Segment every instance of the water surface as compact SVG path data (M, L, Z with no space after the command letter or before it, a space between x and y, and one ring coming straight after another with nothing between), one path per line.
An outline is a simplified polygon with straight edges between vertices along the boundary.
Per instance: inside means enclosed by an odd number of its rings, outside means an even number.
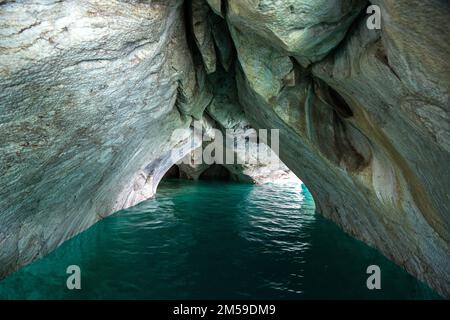
M335 224L314 213L314 203L307 189L296 185L252 185L229 183L174 181L162 181L156 198L110 216L62 245L50 254L0 281L0 298L15 299L208 299L232 298L297 299L329 298L346 299L352 298L369 299L425 299L438 297L433 291L382 256L378 252L344 233ZM382 290L369 291L366 286L366 267L372 264L380 266L382 274ZM65 269L70 265L78 265L81 269L81 290L67 290Z

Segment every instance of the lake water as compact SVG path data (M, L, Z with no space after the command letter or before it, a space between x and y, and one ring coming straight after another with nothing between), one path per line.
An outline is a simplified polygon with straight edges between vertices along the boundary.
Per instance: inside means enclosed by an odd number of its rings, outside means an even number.
M160 184L156 198L142 203L132 208L115 213L62 245L50 254L0 281L0 298L17 299L217 299L225 298L296 299L334 298L339 299L420 299L439 298L433 291L371 248L347 235L334 224L314 212L314 203L307 189L298 185L253 185L230 183L167 180ZM381 266L381 290L368 290L366 286L366 267L373 264ZM66 286L66 267L77 264L81 269L81 290L68 290Z

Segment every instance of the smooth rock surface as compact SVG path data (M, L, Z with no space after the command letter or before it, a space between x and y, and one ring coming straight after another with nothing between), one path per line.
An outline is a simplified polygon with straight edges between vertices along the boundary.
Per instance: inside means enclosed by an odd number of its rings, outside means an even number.
M438 1L419 2L401 1L376 1L382 8L383 30L369 30L366 26L366 16L361 16L355 21L342 43L325 57L321 57L307 69L295 63L289 74L289 61L297 52L285 53L286 49L274 36L271 42L260 30L266 30L267 19L258 18L258 9L248 9L237 13L230 10L227 19L238 54L237 85L240 100L252 125L257 128L281 128L280 157L306 184L315 197L320 212L331 218L345 230L373 246L445 295L449 294L450 286L449 213L448 145L449 121L449 63L447 57L450 52L448 33L441 28L448 25L449 6ZM283 10L282 6L276 6L277 1L267 1L271 10ZM246 32L238 31L244 25ZM291 17L286 15L285 24Z
M332 219L347 232L371 245L445 296L450 297L450 182L448 168L450 161L450 75L449 3L437 0L373 0L381 9L381 30L369 30L366 25L365 1L268 0L118 1L59 1L39 0L32 2L0 1L0 224L0 276L4 276L21 266L47 253L64 241L117 209L131 205L153 194L158 180L173 163L166 156L176 149L183 157L194 149L183 147L188 136L173 134L180 128L188 129L194 119L211 119L219 129L280 129L280 158L307 186L314 196L319 213Z
M148 3L113 1L68 1L56 2L43 0L31 2L3 2L0 7L0 151L1 182L0 195L0 275L4 276L18 267L46 254L65 240L83 230L123 205L117 202L134 175L163 154L180 141L170 141L174 128L189 127L191 118L180 114L175 104L178 94L179 83L184 83L185 93L196 86L195 73L186 43L181 1L163 1ZM196 105L185 103L185 113L195 109Z
M302 65L306 66L325 57L331 50L335 48L344 37L350 25L365 5L366 1L356 0L273 0L246 0L242 1L227 1L228 5L226 15L229 22L242 33L253 38L262 38L266 48L272 46L284 52L286 56L290 55L296 58Z

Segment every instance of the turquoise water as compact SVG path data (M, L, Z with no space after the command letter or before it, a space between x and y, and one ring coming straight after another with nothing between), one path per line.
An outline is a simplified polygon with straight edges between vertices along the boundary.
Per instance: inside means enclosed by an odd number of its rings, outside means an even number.
M0 298L17 299L172 299L259 298L274 299L351 298L374 299L418 299L439 298L434 292L372 249L342 232L331 222L314 213L314 203L307 190L298 186L265 185L261 186L229 183L175 181L168 180L161 184L156 198L110 216L64 244L47 256L22 269L0 282ZM366 267L372 263L381 267L381 290L370 291L366 287ZM81 269L81 290L67 290L66 285L66 267L77 264Z

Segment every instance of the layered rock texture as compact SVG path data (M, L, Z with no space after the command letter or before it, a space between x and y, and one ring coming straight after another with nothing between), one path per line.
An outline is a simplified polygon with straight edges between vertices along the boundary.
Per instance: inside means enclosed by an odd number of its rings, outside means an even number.
M302 184L301 180L282 162L274 151L264 142L258 138L258 132L249 126L242 113L233 113L231 108L236 105L222 106L222 110L227 110L231 111L221 123L210 119L206 114L202 122L203 140L198 148L191 147L190 152L174 164L178 167L178 173L170 177L194 180L198 180L203 178L225 180L238 182L259 184L270 183L282 184L287 183ZM236 124L231 128L224 128L230 121Z
M280 129L279 157L308 187L314 196L319 213L333 220L346 231L374 247L445 296L450 297L450 224L449 191L450 135L449 131L450 45L450 4L440 0L372 0L381 10L381 30L367 28L367 1L345 0L280 0L104 1L59 1L41 0L26 2L0 0L0 275L5 275L47 253L67 239L118 209L152 196L158 182L173 163L170 153L177 149L181 159L193 152L192 133L174 134L180 128L188 129L194 120L213 121L216 128Z

